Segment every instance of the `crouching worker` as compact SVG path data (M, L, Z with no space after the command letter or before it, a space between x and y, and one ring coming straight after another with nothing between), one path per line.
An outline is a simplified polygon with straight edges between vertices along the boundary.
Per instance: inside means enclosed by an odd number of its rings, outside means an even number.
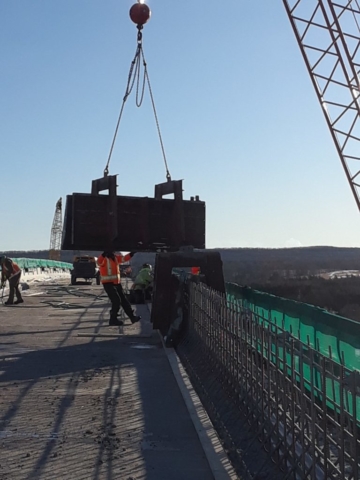
M134 292L135 303L143 303L149 297L153 290L153 274L151 265L146 263L142 267L135 279L132 288Z
M3 304L10 305L23 303L23 301L19 288L20 279L21 275L21 270L19 266L9 258L5 256L0 256L1 276L1 288L4 288L7 280L9 281L9 295L8 300ZM16 295L17 300L14 303L14 296Z
M141 317L135 315L123 291L120 279L120 270L119 265L129 260L135 254L132 252L125 256L109 251L105 251L98 258L97 263L99 267L101 280L105 291L110 299L112 305L110 315L109 326L119 326L123 325L123 322L117 318L121 305L126 314L130 319L133 324L139 321Z

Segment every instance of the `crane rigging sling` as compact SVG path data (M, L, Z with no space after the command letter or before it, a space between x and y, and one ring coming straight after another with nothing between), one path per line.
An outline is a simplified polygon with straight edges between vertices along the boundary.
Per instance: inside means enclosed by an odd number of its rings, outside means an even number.
M135 54L130 67L127 84L121 107L109 153L106 165L104 171L104 176L109 175L109 166L117 136L118 131L126 102L136 83L136 106L140 108L143 102L146 84L147 84L149 91L152 106L156 124L161 148L166 171L166 179L171 181L171 176L169 170L159 123L154 99L151 86L142 44L142 25L138 25L137 46ZM142 86L141 84L141 63L143 67L143 73Z

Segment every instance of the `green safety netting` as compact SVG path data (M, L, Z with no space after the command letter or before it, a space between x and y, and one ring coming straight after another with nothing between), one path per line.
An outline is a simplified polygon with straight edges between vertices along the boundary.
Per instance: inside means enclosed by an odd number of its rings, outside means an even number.
M325 356L330 357L338 363L344 363L347 368L360 371L360 323L328 312L321 308L268 294L234 284L226 283L226 291L228 300L237 303L243 307L248 308L262 318L289 332Z
M73 268L72 264L65 262L43 259L19 258L12 258L13 261L18 264L20 268L24 269L25 268L31 269L40 268L61 269L68 270Z
M287 331L325 356L344 366L351 371L360 372L360 323L328 312L324 309L279 297L227 282L226 287L227 301L233 305L250 310L256 315L259 322L267 322L273 331L278 328ZM345 410L356 417L358 425L360 425L360 397L353 398L352 394L346 391L337 378L341 376L340 366L335 377L325 377L327 395L326 404L332 409L340 412L340 406L343 401ZM312 390L314 395L321 401L322 399L312 385L322 385L323 380L323 372L316 365L312 368L303 361L301 370L297 361L295 367L299 376L296 380L300 382L300 375L303 379L305 389ZM283 351L288 369L292 366L290 355ZM282 346L279 351L281 357Z

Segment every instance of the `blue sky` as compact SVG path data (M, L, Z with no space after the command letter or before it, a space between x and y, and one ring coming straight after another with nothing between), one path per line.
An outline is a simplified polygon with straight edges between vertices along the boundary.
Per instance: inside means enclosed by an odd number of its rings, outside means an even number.
M360 246L360 217L281 0L252 2L237 0L203 2L151 0L152 18L144 29L144 49L172 179L184 179L185 199L198 194L207 204L207 247L278 247L302 245ZM3 0L0 4L0 56L1 60L0 89L0 156L2 185L0 250L48 248L56 200L74 192L90 192L91 181L102 176L125 89L129 68L136 49L136 28L127 15L134 1L66 0ZM152 196L155 183L165 182L165 171L149 98L147 93L143 106L137 110L133 96L128 99L110 166L110 174L119 173L119 195Z

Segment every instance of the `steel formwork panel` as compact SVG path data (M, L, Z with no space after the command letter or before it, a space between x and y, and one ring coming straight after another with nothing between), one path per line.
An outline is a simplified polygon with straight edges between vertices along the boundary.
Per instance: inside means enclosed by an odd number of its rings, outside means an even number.
M196 248L205 248L205 202L199 201L182 201L184 220L184 236L182 240L177 223L176 206L175 199L159 199L143 197L116 196L117 224L116 230L112 229L112 225L114 217L110 195L99 195L75 193L68 196L66 202L62 248L64 250L102 250L110 246L116 250L148 250L155 251L160 248L170 251L178 250L182 246L191 245Z
M176 293L172 281L172 273L174 268L200 267L201 273L201 281L218 293L225 294L225 286L221 256L219 252L201 252L181 251L174 253L161 253L156 256L154 287L154 293L152 305L151 320L155 329L159 329L163 335L167 334L170 326Z

